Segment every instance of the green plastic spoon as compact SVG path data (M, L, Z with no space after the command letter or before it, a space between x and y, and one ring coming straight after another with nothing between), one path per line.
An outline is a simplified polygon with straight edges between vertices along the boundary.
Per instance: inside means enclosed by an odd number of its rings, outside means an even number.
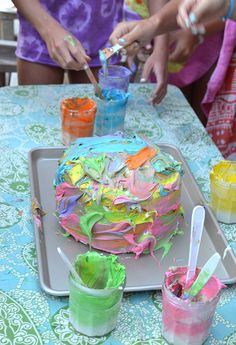
M202 268L197 278L189 290L184 293L188 294L191 297L193 297L197 295L209 280L213 274L221 258L222 257L218 254L220 253L215 253L214 255L210 257L210 258L205 264Z

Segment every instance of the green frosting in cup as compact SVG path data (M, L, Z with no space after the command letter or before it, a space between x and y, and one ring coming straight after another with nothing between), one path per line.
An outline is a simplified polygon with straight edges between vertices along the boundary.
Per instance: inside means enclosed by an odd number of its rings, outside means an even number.
M103 255L96 252L86 252L88 253L78 255L75 260L75 268L82 281L83 285L78 280L71 272L69 276L69 287L70 291L69 302L69 317L70 321L76 330L89 336L100 336L108 333L115 328L123 294L126 274L125 266L121 264L117 261L117 256L113 255Z
M79 275L85 286L92 289L114 289L124 284L126 273L125 266L119 263L117 260L118 259L116 255L105 255L92 251L86 252L88 253L78 255L75 260L75 268Z

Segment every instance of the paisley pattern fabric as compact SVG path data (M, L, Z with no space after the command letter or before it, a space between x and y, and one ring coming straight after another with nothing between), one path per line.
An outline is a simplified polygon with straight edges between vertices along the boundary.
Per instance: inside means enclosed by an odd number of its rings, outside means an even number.
M92 59L90 66L99 66L98 50L108 46L109 45L108 41L109 37L117 23L122 21L123 11L123 0L51 0L39 0L48 13L58 21L68 32L73 34L82 44L87 53ZM51 65L56 65L54 61L51 60L45 43L38 33L28 21L19 13L20 27L18 38L18 44L16 52L17 56L28 61Z
M32 219L27 156L32 147L61 146L60 117L60 101L63 97L82 96L94 97L91 85L62 85L60 86L33 86L0 88L0 285L0 344L13 345L162 345L168 345L161 335L161 324L162 302L160 291L126 293L123 300L116 329L106 336L100 337L87 337L75 331L69 322L68 297L56 297L48 295L40 288ZM147 103L155 85L147 84L131 84L130 89L131 96L129 101L125 127L129 133L136 132L147 136L156 142L172 144L180 149L207 200L209 200L209 173L213 164L217 163L222 157L218 150L178 89L170 86L166 97L160 106L154 107ZM210 336L204 345L236 345L236 283L223 290L214 318ZM236 225L220 225L229 243L228 250L236 250ZM173 259L173 266L177 263Z

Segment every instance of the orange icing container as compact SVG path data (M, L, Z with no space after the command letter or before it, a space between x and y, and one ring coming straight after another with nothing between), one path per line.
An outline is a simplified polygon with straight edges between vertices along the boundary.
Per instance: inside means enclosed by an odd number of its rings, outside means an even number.
M210 173L211 197L211 205L215 213L218 220L222 222L227 224L236 223L236 162L232 161L224 160L217 163L219 164L214 165Z
M91 137L93 134L94 124L97 107L95 102L91 99L86 97L85 98L73 97L71 98L67 98L62 100L61 105L61 120L62 136L62 140L63 144L67 146L76 139L80 137Z

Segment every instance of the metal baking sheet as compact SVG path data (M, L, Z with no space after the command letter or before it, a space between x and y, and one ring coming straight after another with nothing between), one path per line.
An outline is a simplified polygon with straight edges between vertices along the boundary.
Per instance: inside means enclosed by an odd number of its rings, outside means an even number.
M35 226L35 237L38 265L40 283L43 290L48 293L57 296L65 296L69 294L68 287L68 271L57 252L57 247L61 247L72 262L77 254L87 252L88 246L77 242L71 237L63 237L57 219L54 214L56 207L54 195L53 180L58 164L58 160L62 155L65 148L60 147L56 148L40 148L34 149L29 152L29 162L31 193L32 199L36 197L46 215L42 219L42 231ZM206 214L205 225L202 237L198 261L198 265L202 266L213 253L218 252L223 257L224 252L228 245L227 241L215 217L206 202L180 151L173 146L166 144L158 144L161 148L172 155L177 160L182 161L185 174L183 178L182 191L182 204L185 210L186 228L183 236L175 236L174 243L167 257L160 261L162 250L155 252L160 264L149 255L142 255L138 260L134 259L134 254L123 254L119 255L120 261L125 264L127 272L127 282L125 291L140 291L160 289L162 284L164 273L170 266L179 265L187 265L190 236L190 225L192 209L195 205L200 204L206 206ZM217 267L216 274L224 283L229 284L236 282L236 257L231 249Z

